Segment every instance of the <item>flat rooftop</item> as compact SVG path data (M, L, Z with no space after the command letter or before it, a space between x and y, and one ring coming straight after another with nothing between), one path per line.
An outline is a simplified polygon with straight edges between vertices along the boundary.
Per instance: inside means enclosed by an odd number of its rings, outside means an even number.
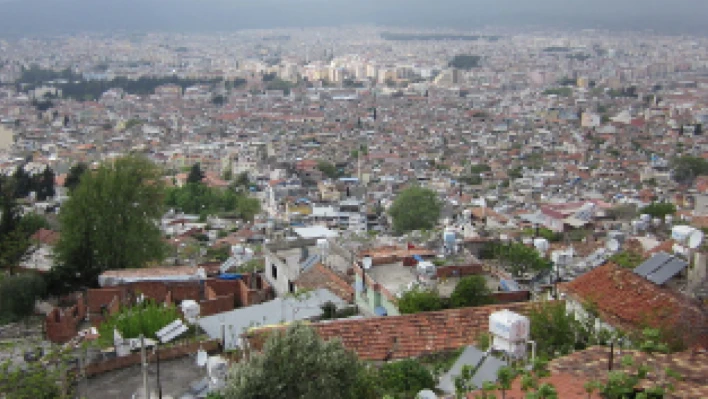
M367 275L385 288L392 294L396 294L401 291L411 282L416 281L415 267L404 267L402 262L397 262L395 263L385 264L373 266L368 270L366 271Z

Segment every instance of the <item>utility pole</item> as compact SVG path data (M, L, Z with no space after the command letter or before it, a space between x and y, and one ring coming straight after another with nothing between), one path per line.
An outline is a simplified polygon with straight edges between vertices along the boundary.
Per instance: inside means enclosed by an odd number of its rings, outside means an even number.
M143 379L144 399L150 399L150 394L148 384L148 366L146 352L144 336L143 334L140 335L141 351L141 358L143 370Z

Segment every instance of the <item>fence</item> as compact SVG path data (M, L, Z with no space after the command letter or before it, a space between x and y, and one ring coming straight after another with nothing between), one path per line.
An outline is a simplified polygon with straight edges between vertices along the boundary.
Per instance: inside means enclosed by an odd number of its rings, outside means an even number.
M211 354L220 350L220 342L217 340L209 340L200 342L184 341L172 344L169 347L159 348L160 360L164 361L182 357L196 353L200 348ZM108 372L141 364L141 354L138 352L122 357L111 358L88 364L85 371L87 377L91 377ZM152 349L148 349L148 362L156 361L156 354L154 354Z

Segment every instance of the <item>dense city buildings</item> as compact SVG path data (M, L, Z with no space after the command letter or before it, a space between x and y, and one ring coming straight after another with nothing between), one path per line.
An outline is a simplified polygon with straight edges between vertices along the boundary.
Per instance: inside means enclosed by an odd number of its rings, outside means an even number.
M75 192L75 167L81 163L91 173L128 155L144 157L157 167L167 191L164 216L154 221L167 248L164 256L137 269L100 271L98 280L56 300L41 301L44 344L94 340L111 316L147 300L180 307L186 318L193 304L202 310L192 324L222 350L243 354L261 348L264 331L303 320L325 339L337 337L363 360L376 362L425 356L478 344L487 330L497 339L490 319L505 309L539 323L535 308L558 302L575 319L593 322L589 339L558 349L534 336L540 329L531 325L532 346L551 358L552 381L561 391L569 382L603 380L599 345L636 345L643 331L659 329L677 355L685 378L673 397L708 397L705 366L708 343L708 272L703 233L708 227L708 64L707 37L619 31L491 28L472 32L349 26L334 28L250 30L212 34L122 33L0 39L0 173L8 180L27 175L33 186L17 198L22 215L37 214L49 222L31 233L32 246L7 269L50 276L57 263L54 252L62 234L62 211ZM463 296L461 287L476 278L486 287L483 300ZM456 393L449 374L435 392L443 397ZM417 294L435 296L423 307L411 307ZM595 363L573 368L586 352ZM650 361L664 367L673 361L660 355ZM89 374L110 369L97 360ZM201 390L221 390L213 380ZM197 391L182 384L173 392Z

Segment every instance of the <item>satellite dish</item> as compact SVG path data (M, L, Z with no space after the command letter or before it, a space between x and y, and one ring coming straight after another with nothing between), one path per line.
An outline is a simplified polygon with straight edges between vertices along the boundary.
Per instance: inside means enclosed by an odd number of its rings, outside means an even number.
M668 225L672 224L673 220L673 216L671 215L666 215L665 217L665 221Z
M201 349L197 352L197 358L196 362L199 367L204 367L207 363L208 359L208 355L206 351L205 351Z
M367 256L362 259L363 268L366 270L369 270L372 266L372 258Z
M610 251L615 252L619 250L620 246L620 245L619 241L615 239L612 239L607 242L607 249Z
M704 236L704 233L700 230L696 230L689 236L688 243L689 248L693 249L698 248L701 244L703 240Z

